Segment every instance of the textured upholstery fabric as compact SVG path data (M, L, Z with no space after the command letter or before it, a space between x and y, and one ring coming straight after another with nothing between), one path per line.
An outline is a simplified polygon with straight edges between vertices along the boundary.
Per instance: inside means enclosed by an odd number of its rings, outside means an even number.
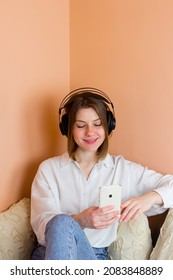
M128 260L142 260L149 259L150 254L152 250L152 244L151 233L149 228L148 221L147 217L143 214L141 214L138 219L132 222L124 222L119 224L117 238L110 246L109 248L109 252L111 259Z
M30 259L32 251L34 247L35 243L35 236L32 230L30 223L30 198L24 198L17 203L12 205L9 209L0 214L0 259L11 260Z
M151 260L173 260L173 209L170 209L163 224L161 228L159 237L155 246L150 257Z
M109 252L111 259L134 260L150 259L155 260L173 260L173 209L170 209L161 230L161 232L155 247L152 252L152 245L151 234L148 223L148 220L146 216L142 214L135 222L124 222L119 224L118 231L117 240L112 243L109 248ZM0 260L15 260L30 259L32 251L36 244L36 238L30 224L30 198L24 198L18 202L14 204L7 210L0 214Z

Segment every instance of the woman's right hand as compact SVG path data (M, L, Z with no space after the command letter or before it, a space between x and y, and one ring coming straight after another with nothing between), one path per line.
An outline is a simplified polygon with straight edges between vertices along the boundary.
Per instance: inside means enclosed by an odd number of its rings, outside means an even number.
M108 227L118 220L120 216L120 212L118 211L113 210L114 206L99 207L93 206L91 207L90 207L81 212L81 213L73 215L72 216L80 225L83 229L84 228L103 229Z

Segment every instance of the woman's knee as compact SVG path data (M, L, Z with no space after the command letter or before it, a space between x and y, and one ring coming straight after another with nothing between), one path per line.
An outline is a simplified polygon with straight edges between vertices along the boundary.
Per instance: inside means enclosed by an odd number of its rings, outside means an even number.
M67 229L69 225L70 227L73 222L74 222L73 218L69 215L65 214L59 214L55 216L48 222L48 223L46 227L46 233L51 227L51 229L55 230L59 229L60 231L62 227L63 231L66 228Z

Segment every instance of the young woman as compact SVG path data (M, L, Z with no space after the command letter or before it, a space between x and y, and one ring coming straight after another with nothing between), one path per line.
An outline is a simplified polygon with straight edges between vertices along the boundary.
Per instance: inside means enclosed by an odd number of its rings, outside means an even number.
M60 123L60 129L62 134L67 136L67 142L68 150L65 154L45 160L40 166L33 182L31 200L31 223L38 240L38 245L33 254L33 259L81 259L83 260L108 259L108 246L116 239L117 221L120 220L121 222L136 219L143 211L147 215L151 215L164 212L168 208L173 207L173 175L167 175L164 176L138 164L126 160L121 156L116 156L108 154L108 142L109 136L115 128L116 124L113 105L108 96L101 91L93 88L81 88L72 92L65 97L62 102L59 109ZM122 192L121 197L122 202L121 207L121 212L115 211L113 205L103 207L99 207L99 193L100 187L105 186L114 185L117 184L121 185Z

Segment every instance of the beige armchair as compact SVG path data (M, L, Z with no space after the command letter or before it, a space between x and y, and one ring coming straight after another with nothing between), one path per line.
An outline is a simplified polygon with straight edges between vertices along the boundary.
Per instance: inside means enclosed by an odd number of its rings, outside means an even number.
M173 259L173 209L170 210L163 214L148 218L144 215L141 215L136 221L119 224L117 240L113 242L109 248L111 258L116 259L134 259L138 260L143 259ZM1 213L0 214L0 260L14 260L31 259L31 255L33 250L36 245L36 238L34 233L30 224L30 198L24 198L13 205L7 210Z

